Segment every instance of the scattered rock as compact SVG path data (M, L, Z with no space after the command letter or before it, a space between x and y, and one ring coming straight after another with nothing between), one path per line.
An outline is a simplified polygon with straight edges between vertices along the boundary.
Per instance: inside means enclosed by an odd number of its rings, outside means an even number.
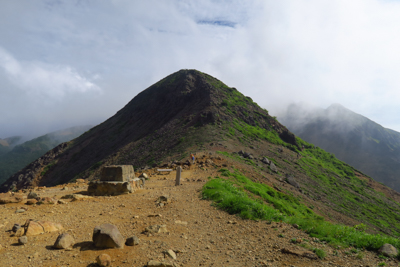
M135 236L131 237L127 238L127 239L125 243L128 246L132 246L139 245L140 241L140 239L138 237Z
M23 213L27 210L23 209L18 209L14 212L17 213Z
M173 264L160 262L155 260L150 260L147 264L147 266L152 267L173 267Z
M67 194L69 195L65 195L60 198L63 199L72 199L72 201L76 201L80 200L93 198L93 197L85 195L79 194Z
M385 256L390 257L395 257L398 253L397 249L393 246L390 244L387 243L383 245L378 251Z
M21 227L22 228L20 228L15 232L14 236L16 237L20 237L24 235L25 231L25 229Z
M176 220L175 222L176 224L187 225L188 223L186 221Z
M59 249L64 249L71 248L75 242L73 236L67 233L64 233L59 235L54 244L53 247Z
M59 204L66 204L69 203L64 200L60 199L56 202Z
M149 178L149 177L146 173L142 173L139 177L140 178L145 178L147 181Z
M292 175L286 174L286 182L293 186L297 189L300 189L300 187L298 183L297 183Z
M12 228L12 230L15 234L18 230L19 229L21 228L21 225L19 224L14 224Z
M56 204L57 202L58 201L54 198L48 197L44 197L40 199L37 202L37 204Z
M264 164L268 164L269 166L270 162L268 159L268 158L265 157L261 160Z
M271 171L275 172L276 174L278 172L277 168L273 162L271 160L270 164L270 167Z
M120 233L116 226L115 226L111 224L103 224L95 227L93 231L93 240L95 247L102 248L124 248L125 239L123 237Z
M26 204L28 205L32 205L37 204L38 201L35 199L31 199L27 200Z
M34 199L38 198L38 194L36 192L30 191L27 197L27 199Z
M76 179L76 183L85 183L87 182L83 179Z
M19 236L18 243L19 245L23 245L27 244L28 240L27 236L21 236L20 238Z
M172 250L170 249L166 251L165 250L164 254L175 260L176 260L177 256L176 258L176 253Z
M102 254L98 256L97 256L96 260L97 264L101 267L110 267L111 265L111 257L107 254Z
M146 232L154 234L155 233L165 233L169 231L167 230L166 225L153 225L148 227L145 230Z
M290 254L302 257L305 257L311 259L318 259L317 255L311 252L303 251L293 248L284 248L280 250L282 251L281 252L285 254Z

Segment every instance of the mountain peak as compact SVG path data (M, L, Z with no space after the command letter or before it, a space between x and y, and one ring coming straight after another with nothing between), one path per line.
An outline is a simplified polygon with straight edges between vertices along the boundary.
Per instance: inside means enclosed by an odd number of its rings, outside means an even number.
M13 186L20 188L36 185L53 185L66 182L76 178L88 178L93 179L100 166L110 164L126 164L138 167L150 166L168 158L182 154L188 149L193 149L205 143L219 142L230 136L229 131L236 130L245 136L251 134L255 139L261 132L270 131L283 143L297 148L295 136L248 97L246 97L234 88L226 85L219 80L209 75L196 70L180 70L168 76L141 92L112 117L71 142L51 151L46 160L42 159L11 177L0 189L4 191L8 190ZM45 172L40 172L43 168L49 164L52 166ZM32 176L32 168L38 171ZM26 180L19 178L26 176Z

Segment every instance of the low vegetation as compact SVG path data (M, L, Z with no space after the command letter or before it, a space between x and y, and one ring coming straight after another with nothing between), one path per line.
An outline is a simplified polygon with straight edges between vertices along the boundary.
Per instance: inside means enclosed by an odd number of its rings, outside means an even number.
M385 243L389 243L400 249L400 240L396 238L385 235L377 234L370 234L365 232L365 225L358 225L354 227L330 223L319 216L293 196L279 192L265 184L257 183L252 181L238 171L231 172L225 169L221 169L221 178L217 177L207 182L203 188L203 198L208 199L213 201L215 206L232 214L236 214L245 219L273 221L282 221L291 224L296 224L312 237L316 237L335 246L352 247L362 249L377 250ZM324 257L323 252L318 252L320 257Z

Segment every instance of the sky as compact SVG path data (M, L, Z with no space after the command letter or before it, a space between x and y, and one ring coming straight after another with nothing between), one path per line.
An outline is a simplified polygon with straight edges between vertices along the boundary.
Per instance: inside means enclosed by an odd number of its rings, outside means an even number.
M386 127L400 132L400 1L378 0L230 0L169 0L14 0L0 2L0 138L18 135L35 137L49 132L79 125L95 125L112 116L140 92L164 77L181 69L195 69L208 73L251 98L272 115L277 114L292 102L306 102L324 109L335 102Z

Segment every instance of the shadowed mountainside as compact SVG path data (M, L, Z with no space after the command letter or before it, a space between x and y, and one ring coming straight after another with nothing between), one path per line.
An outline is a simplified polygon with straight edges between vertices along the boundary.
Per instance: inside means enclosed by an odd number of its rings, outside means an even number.
M280 121L299 137L322 148L327 151L333 153L338 159L342 160L358 169L380 182L400 192L400 133L383 127L367 118L352 111L338 104L332 105L325 110L324 109L310 108L300 104L293 104L288 109L286 115L279 117Z

